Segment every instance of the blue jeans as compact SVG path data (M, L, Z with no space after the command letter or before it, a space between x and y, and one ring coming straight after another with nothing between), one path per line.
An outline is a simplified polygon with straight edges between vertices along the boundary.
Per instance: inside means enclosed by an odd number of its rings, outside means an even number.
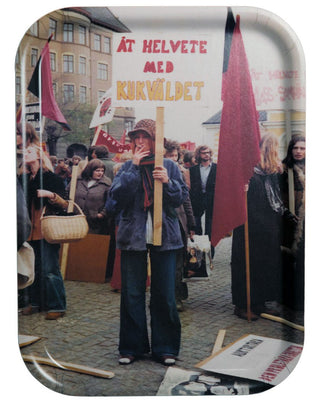
M176 251L156 251L151 247L150 251L151 269L151 293L150 304L151 326L151 346L152 354L156 357L166 354L177 356L180 348L181 326L176 306L175 295ZM140 356L150 351L147 327L146 308L147 253L147 251L125 251L121 250L121 280L122 284L120 316L120 339L119 348L120 354L130 354L136 356Z
M44 240L38 240L36 241L29 241L30 245L33 247L35 255L35 278L33 284L26 288L28 303L40 310L45 310L49 312L64 312L66 309L66 298L64 284L60 271L59 260L59 244L50 244Z

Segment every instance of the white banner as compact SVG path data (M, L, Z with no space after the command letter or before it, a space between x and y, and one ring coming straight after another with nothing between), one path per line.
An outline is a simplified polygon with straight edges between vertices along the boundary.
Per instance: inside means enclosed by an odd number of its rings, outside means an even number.
M209 35L181 34L183 33L163 34L144 34L114 34L113 39L114 56L113 61L113 100L115 106L125 106L133 107L138 104L149 104L153 102L160 106L186 102L192 102L206 104L210 90L212 98L212 88L208 84L209 79L213 74L213 65L215 58L213 52L213 38Z
M102 125L111 121L112 121L114 114L115 109L112 104L112 88L110 88L101 98L96 109L90 124L89 128L93 128Z

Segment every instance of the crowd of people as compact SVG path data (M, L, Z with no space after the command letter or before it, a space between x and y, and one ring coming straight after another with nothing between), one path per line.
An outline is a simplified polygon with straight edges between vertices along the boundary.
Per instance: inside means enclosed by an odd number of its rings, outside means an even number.
M211 238L211 233L217 164L213 160L213 150L207 145L199 145L194 152L183 150L176 140L165 139L163 164L155 166L155 121L143 118L128 135L131 143L131 151L123 155L119 163L112 161L105 146L91 146L85 159L75 155L70 159L50 157L42 150L36 133L31 124L17 126L17 154L18 184L24 192L24 198L19 197L19 205L27 208L20 212L27 212L18 222L19 247L27 241L35 252L35 278L31 285L19 291L19 305L23 316L45 310L47 320L56 320L66 313L66 295L59 265L59 244L49 244L41 234L40 216L44 206L56 214L67 209L73 166L78 166L74 200L86 215L90 234L109 234L111 238L108 264L111 286L121 293L120 320L119 363L125 365L150 352L155 360L167 365L174 364L180 350L181 330L179 311L184 310L183 301L188 298L188 288L183 276L188 253L187 244L196 235L205 235ZM274 301L302 311L304 307L304 194L305 172L305 137L300 135L293 136L285 159L280 162L278 138L268 132L260 141L261 160L255 168L247 188L251 283L251 320L257 320L262 312L277 313L267 304ZM248 315L246 295L244 225L233 230L231 260L232 300L235 307L234 314L246 320ZM154 181L162 182L163 195L161 244L156 246L153 240ZM150 286L151 339L147 332L146 291ZM294 211L288 192L291 175L294 180ZM211 258L216 250L211 246Z

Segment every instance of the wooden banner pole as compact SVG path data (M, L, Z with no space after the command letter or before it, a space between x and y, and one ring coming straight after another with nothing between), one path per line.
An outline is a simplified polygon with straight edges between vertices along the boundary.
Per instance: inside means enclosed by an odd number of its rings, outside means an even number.
M224 339L226 332L226 330L224 329L220 329L217 336L213 349L211 354L213 355L214 354L220 350L222 349Z
M102 127L102 125L100 125L96 127L95 130L94 136L91 146L94 146L95 145L99 135L100 131Z
M154 180L154 206L153 223L154 227L153 240L153 244L156 246L160 246L162 243L162 205L163 185L160 180ZM157 107L156 114L156 125L155 148L155 166L159 166L163 165L163 153L164 131L164 107Z
M78 172L78 165L74 165L72 168L72 175L70 184L69 199L69 200L74 201L77 182ZM60 267L62 278L65 279L66 270L67 264L69 245L68 243L64 243L62 246L61 257L61 262ZM67 211L68 213L72 212L73 208L73 204L69 203Z
M280 317L271 315L266 313L262 313L259 315L263 318L267 319L284 324L295 329L302 331L304 331L304 326L297 324L296 324L285 319Z
M98 377L109 379L114 377L114 373L110 371L107 371L90 367L85 365L80 365L68 362L62 361L57 362L52 360L48 358L35 356L31 355L27 355L23 354L22 358L25 362L29 362L33 363L46 365L50 366L64 370L71 371L84 374L91 375Z
M250 261L249 242L249 238L248 219L248 215L247 196L247 192L245 192L245 206L247 214L247 219L244 226L245 246L245 251L246 273L246 286L247 308L247 318L250 323L251 321L252 316L251 311L251 300L250 279Z

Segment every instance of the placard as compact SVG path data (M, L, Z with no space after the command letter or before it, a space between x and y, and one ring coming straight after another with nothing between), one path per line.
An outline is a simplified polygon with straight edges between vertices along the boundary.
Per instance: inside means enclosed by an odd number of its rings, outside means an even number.
M241 338L207 359L196 366L208 371L244 378L251 379L273 385L277 385L285 379L292 372L299 360L303 346L278 339L269 338L250 334Z
M208 93L213 90L208 84L209 77L212 76L214 59L213 50L213 36L189 33L185 35L181 33L165 34L114 34L113 39L114 56L113 61L113 106L119 106L132 107L137 104L145 104L154 103L159 106L172 105L178 103L185 103L195 102L204 105L207 101Z

